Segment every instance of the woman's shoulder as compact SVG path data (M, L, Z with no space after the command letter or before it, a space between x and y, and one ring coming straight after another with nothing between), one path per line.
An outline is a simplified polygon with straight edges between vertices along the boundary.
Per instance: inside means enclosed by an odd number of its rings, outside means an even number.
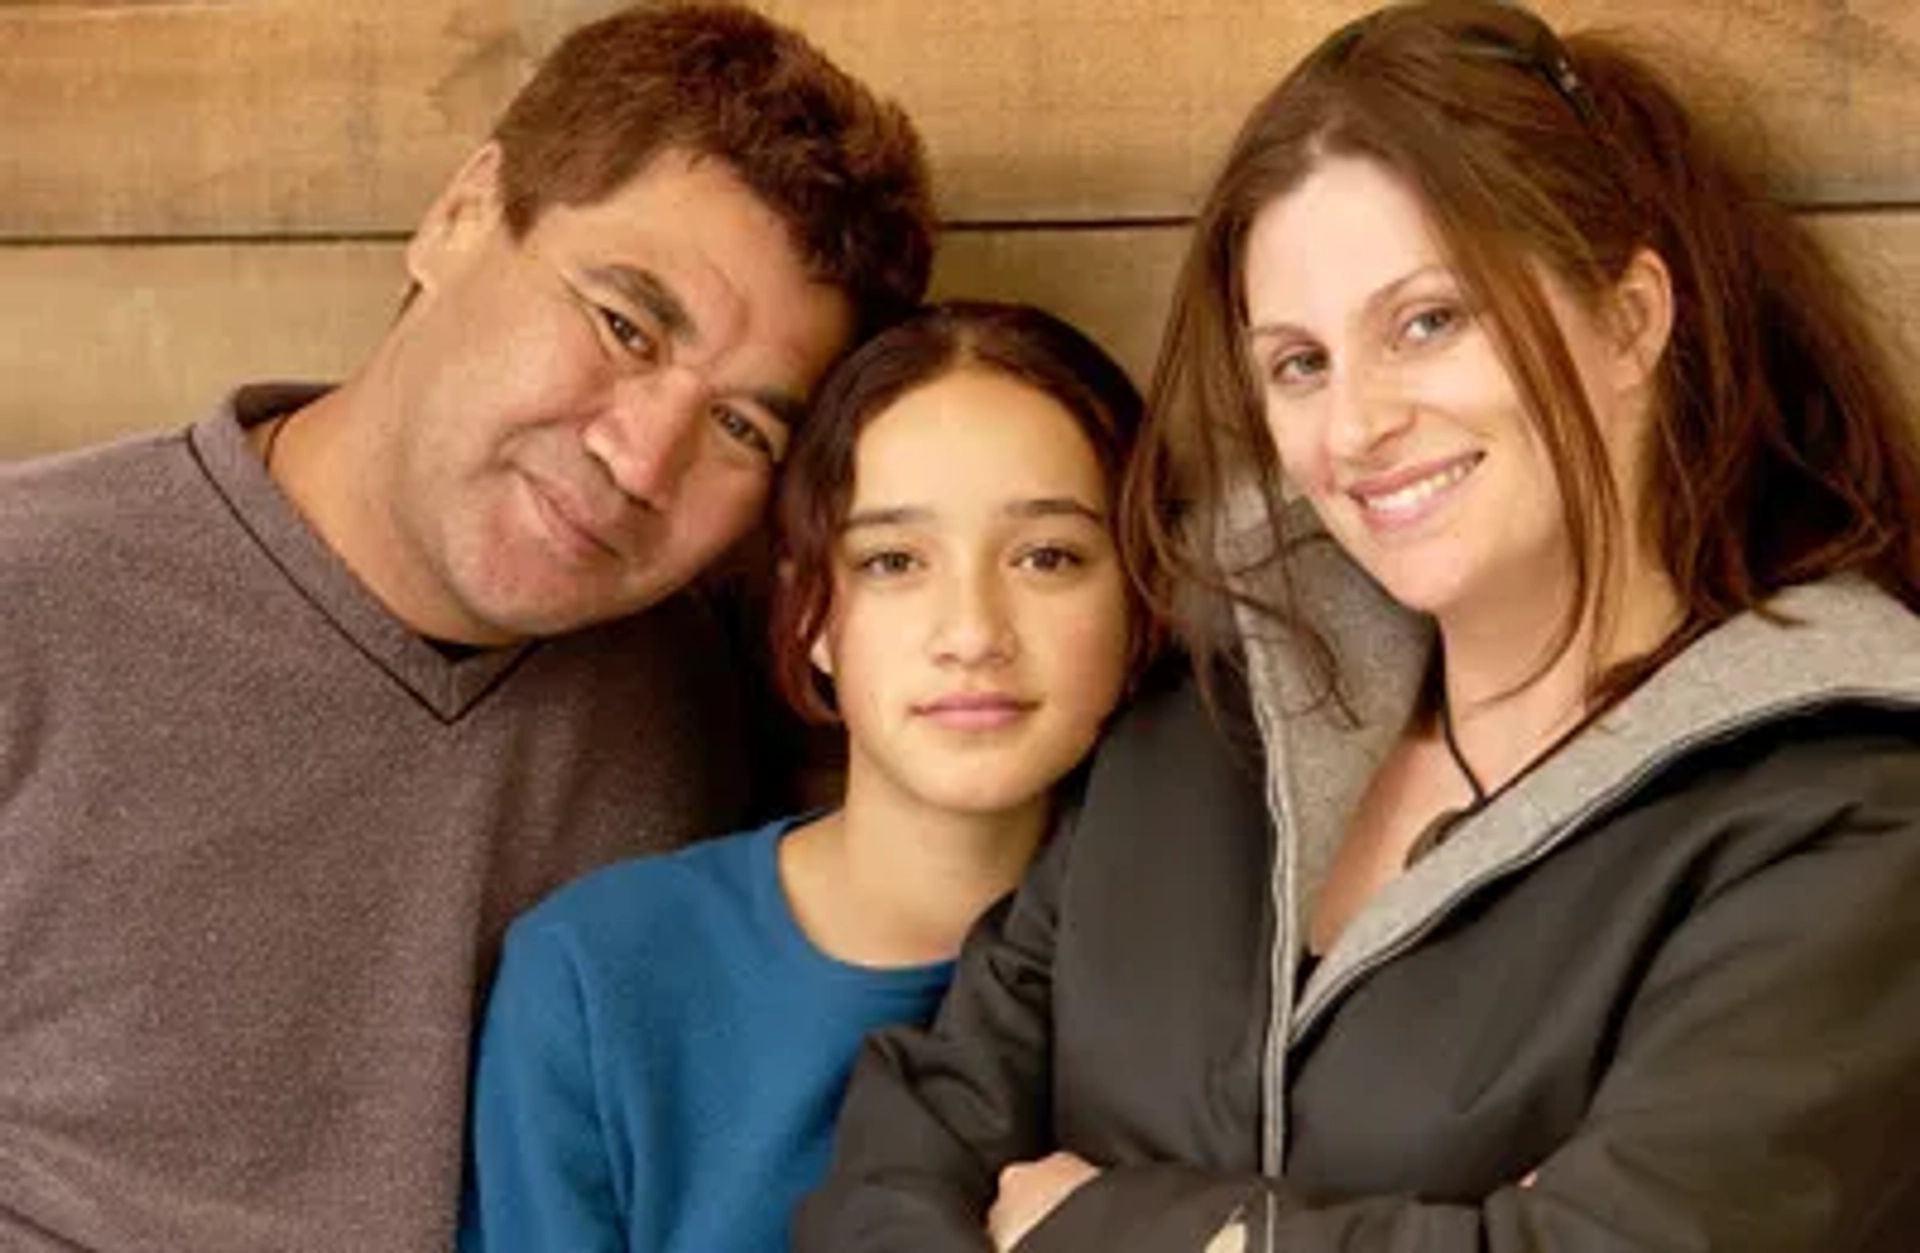
M1920 613L1862 576L1842 575L1789 588L1770 600L1764 611L1737 618L1719 632L1718 650L1728 654L1730 666L1760 665L1801 683L1920 703Z
M1694 642L1513 788L1539 828L1548 831L1584 816L1589 819L1658 797L1678 795L1716 809L1729 804L1785 815L1803 810L1815 790L1834 796L1904 775L1920 777L1920 617L1861 580L1838 579L1791 589L1760 611L1736 617ZM1755 831L1778 827L1780 823L1755 823Z
M1762 861L1827 838L1849 839L1869 826L1908 845L1920 834L1920 617L1862 580L1843 578L1796 588L1770 602L1766 612L1737 617L1705 637L1649 679L1558 760L1549 762L1528 799L1549 809L1558 791L1573 809L1606 826L1609 815L1657 809L1670 843L1681 829L1697 831L1712 847L1746 851Z
M1738 814L1756 828L1792 826L1816 829L1850 825L1870 813L1920 834L1920 704L1902 707L1873 700L1840 698L1754 720L1675 756L1671 779L1663 787L1658 776L1649 781L1650 791L1693 798L1698 804Z
M1211 830L1250 832L1265 840L1266 814L1263 792L1266 764L1259 731L1249 705L1247 672L1236 655L1219 656L1202 671L1184 654L1160 658L1104 735L1096 751L1076 780L1073 828L1094 828L1103 848L1123 847L1137 840L1154 841L1170 830L1182 830L1200 845Z
M1170 750L1178 757L1257 748L1248 696L1248 676L1239 650L1224 650L1203 663L1182 649L1170 648L1145 669L1100 741L1099 758L1150 756L1163 759Z
M1895 718L1920 716L1920 615L1863 579L1847 576L1794 587L1773 598L1763 609L1736 617L1701 638L1657 672L1607 719L1618 730L1630 723L1643 737L1670 738L1679 744L1718 741L1831 710L1828 721L1842 724L1884 710Z

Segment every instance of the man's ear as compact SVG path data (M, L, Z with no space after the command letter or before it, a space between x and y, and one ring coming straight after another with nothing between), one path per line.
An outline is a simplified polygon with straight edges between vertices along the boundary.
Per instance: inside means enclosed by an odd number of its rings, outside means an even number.
M1674 302L1670 272L1662 257L1648 248L1636 250L1613 289L1608 312L1616 347L1613 363L1613 384L1621 393L1646 388L1653 383L1671 339L1674 316Z
M467 254L471 253L503 221L499 176L501 154L497 143L490 141L469 156L428 209L406 249L406 263L412 281L422 290L433 291Z

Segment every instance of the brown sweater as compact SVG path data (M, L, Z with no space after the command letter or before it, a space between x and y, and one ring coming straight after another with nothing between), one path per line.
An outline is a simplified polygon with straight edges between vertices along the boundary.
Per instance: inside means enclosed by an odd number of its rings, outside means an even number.
M253 390L193 430L0 469L0 1244L6 1250L328 1251L443 1250L449 1243L458 1189L470 1030L476 998L507 920L557 883L616 858L736 827L748 817L736 686L707 609L685 596L631 620L540 644L451 662L392 620L299 520L248 450L242 426L291 395Z

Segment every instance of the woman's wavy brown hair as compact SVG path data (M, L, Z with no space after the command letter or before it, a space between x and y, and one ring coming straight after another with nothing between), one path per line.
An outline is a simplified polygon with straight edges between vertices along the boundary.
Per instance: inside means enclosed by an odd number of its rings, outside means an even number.
M1554 465L1575 563L1575 596L1543 666L1565 653L1586 617L1613 609L1601 576L1625 538L1628 508L1675 583L1685 619L1662 647L1596 678L1598 700L1619 696L1703 632L1794 584L1855 570L1920 612L1920 456L1882 329L1807 227L1768 200L1727 141L1698 122L1646 62L1600 36L1560 39L1525 9L1491 0L1436 0L1383 9L1337 32L1305 59L1249 116L1199 213L1149 395L1149 416L1122 503L1123 540L1157 607L1171 611L1199 588L1252 607L1301 635L1320 663L1326 696L1340 693L1331 652L1289 609L1281 477L1245 346L1244 266L1249 229L1264 206L1296 189L1318 162L1336 155L1372 159L1411 187L1497 344ZM1541 265L1590 302L1611 289L1639 249L1654 251L1671 271L1675 324L1657 379L1655 419L1643 498L1619 501L1593 413L1533 268ZM1264 502L1267 526L1241 562L1224 557L1223 502L1242 482ZM1226 652L1227 637L1183 616L1182 632L1202 659ZM1254 594L1240 575L1277 566L1278 593Z

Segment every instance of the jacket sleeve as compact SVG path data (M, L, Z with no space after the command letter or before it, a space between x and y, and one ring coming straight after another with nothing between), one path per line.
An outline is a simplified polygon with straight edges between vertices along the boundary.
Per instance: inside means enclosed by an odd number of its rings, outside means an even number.
M475 1063L470 1174L460 1230L459 1253L545 1249L616 1253L627 1248L594 1082L589 1034L583 1010L579 973L565 946L551 933L519 925L510 930L495 985L484 1018Z
M1526 1181L1515 1180L1474 1204L1434 1204L1409 1196L1305 1197L1281 1180L1215 1176L1159 1165L1113 1169L1074 1193L1021 1243L1019 1253L1113 1250L1117 1253L1315 1253L1418 1250L1422 1253L1617 1253L1621 1250L1738 1249L1743 1253L1908 1248L1920 1217L1920 1160L1909 1141L1920 1099L1920 777L1907 757L1897 795L1835 807L1824 830L1718 888L1667 936L1623 1017L1618 1043L1581 1128ZM1193 1221L1225 1211L1233 1218L1196 1238Z
M1058 900L1071 849L1070 820L1055 833L1017 892L980 919L963 948L953 985L929 1028L889 1028L870 1037L858 1059L836 1132L834 1164L825 1185L801 1202L793 1226L795 1253L860 1253L890 1249L932 1253L989 1250L984 1224L1002 1166L1050 1152L1051 1024L1052 959Z

